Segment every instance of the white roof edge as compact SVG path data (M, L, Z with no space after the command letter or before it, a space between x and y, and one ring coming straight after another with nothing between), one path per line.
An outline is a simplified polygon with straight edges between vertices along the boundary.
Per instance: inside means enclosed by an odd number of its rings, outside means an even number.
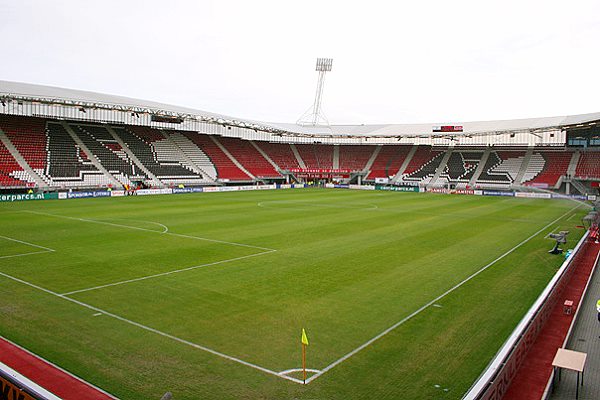
M302 126L291 123L266 122L233 117L191 108L145 100L81 90L34 84L0 80L0 97L18 96L36 99L52 99L130 107L137 107L171 112L179 114L186 114L206 118L229 121L239 124L257 125L270 130L278 131L282 134L315 137L440 137L448 136L449 133L432 133L432 127L442 125L459 125L463 127L463 132L452 132L452 136L492 133L506 133L524 131L558 129L565 126L590 123L600 120L600 112L577 115L507 120L408 124L383 124L353 125L342 124L327 126Z

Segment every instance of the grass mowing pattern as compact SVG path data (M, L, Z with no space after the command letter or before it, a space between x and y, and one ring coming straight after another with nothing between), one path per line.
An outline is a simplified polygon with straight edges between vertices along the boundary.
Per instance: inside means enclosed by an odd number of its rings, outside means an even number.
M573 227L580 219L567 212L576 205L572 202L524 199L323 190L255 192L0 204L0 235L51 248L52 252L0 259L0 271L58 293L67 293L205 264L219 263L185 271L67 295L74 299L166 333L274 371L300 368L300 328L305 327L309 335L308 367L322 369L441 294L562 215L566 216L470 281L371 345L306 386L299 385L186 345L94 311L0 276L1 315L0 334L69 370L117 396L129 399L159 398L166 390L173 391L177 399L216 398L445 398L459 399L481 372L563 261L546 253L553 243L544 237L549 231L570 230L570 248L583 233ZM40 250L0 238L0 257ZM216 241L199 240L182 234Z

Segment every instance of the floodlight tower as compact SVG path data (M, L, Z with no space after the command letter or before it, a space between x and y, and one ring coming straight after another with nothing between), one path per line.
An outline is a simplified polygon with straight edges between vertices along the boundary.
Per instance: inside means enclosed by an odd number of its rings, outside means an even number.
M321 104L324 87L325 73L331 71L333 59L331 58L317 58L316 66L315 70L319 73L314 102L312 107L303 114L297 122L298 125L310 125L315 126L324 123L325 125L329 125L328 121L321 111Z

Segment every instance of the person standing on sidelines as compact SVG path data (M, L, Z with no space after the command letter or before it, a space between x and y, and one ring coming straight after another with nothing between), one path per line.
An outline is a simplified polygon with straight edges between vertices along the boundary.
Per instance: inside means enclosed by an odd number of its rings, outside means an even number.
M597 308L598 318L599 324L600 322L600 299L598 299L596 306Z

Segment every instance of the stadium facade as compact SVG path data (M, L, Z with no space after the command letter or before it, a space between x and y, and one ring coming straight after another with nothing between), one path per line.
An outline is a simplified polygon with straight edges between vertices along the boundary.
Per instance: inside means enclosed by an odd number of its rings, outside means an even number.
M37 188L46 191L65 189L190 186L309 181L322 180L349 183L379 182L393 185L456 189L509 189L526 186L572 193L595 193L600 179L600 113L567 116L495 121L412 124L306 126L249 120L182 107L123 97L69 89L4 81L0 81L0 188L13 190Z

